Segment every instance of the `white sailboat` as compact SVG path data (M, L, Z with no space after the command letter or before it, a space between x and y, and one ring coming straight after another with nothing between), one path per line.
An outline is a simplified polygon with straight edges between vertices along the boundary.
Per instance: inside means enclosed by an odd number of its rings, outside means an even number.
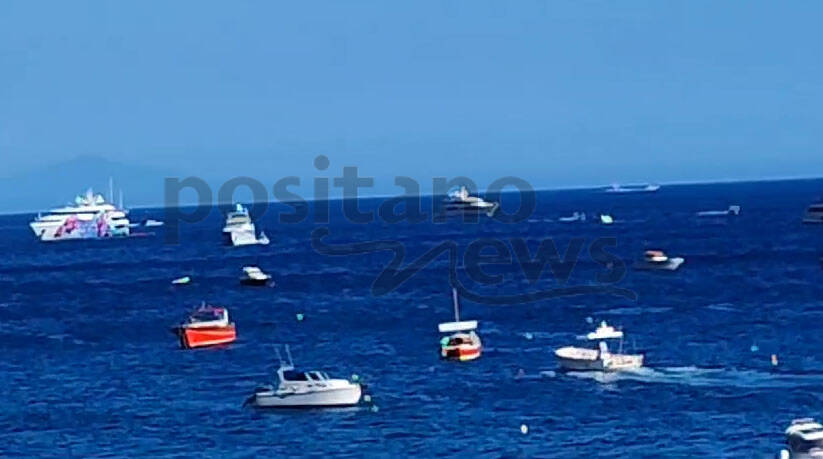
M459 314L459 300L457 290L452 288L455 319L454 322L438 323L438 330L442 333L451 333L451 335L445 336L440 340L440 352L441 358L463 361L473 360L479 358L482 352L482 343L479 337L475 332L479 323L475 320L469 321L461 321Z

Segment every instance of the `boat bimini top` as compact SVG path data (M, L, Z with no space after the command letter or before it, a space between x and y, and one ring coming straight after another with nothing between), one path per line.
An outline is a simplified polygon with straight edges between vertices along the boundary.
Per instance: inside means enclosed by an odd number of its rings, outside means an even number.
M612 326L608 325L604 320L597 329L593 332L591 332L586 335L586 339L591 340L595 340L614 339L623 338L623 331L617 330Z

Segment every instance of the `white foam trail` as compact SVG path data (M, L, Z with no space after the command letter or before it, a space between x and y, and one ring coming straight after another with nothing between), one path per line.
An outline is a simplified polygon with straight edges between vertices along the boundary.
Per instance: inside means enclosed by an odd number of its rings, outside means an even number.
M792 388L823 385L823 374L808 374L810 375L771 372L749 369L718 369L689 366L690 367L645 368L626 371L605 373L601 372L566 372L567 375L584 379L592 379L602 383L612 383L620 381L632 381L653 384L678 384L696 387L730 387L760 389L771 388Z

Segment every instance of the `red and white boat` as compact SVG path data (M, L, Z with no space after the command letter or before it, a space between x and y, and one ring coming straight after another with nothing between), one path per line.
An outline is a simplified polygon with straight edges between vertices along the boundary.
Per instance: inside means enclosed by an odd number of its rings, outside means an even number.
M229 317L227 308L202 305L191 315L187 321L175 329L180 338L181 347L188 349L226 344L236 340L236 333L235 324L229 321Z
M480 338L475 332L478 324L477 321L460 321L458 295L456 289L452 289L455 315L455 322L439 323L438 330L442 333L453 333L440 339L440 352L441 358L453 360L464 361L473 360L481 356L482 349L482 344Z

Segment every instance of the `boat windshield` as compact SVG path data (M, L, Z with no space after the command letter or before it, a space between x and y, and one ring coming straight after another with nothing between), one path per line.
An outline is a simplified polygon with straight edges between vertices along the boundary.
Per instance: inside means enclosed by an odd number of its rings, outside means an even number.
M310 372L310 374L313 380L321 381L327 379L328 379L326 375L324 373L318 371L314 371Z
M196 322L211 321L221 319L223 316L223 310L218 308L209 308L205 309L201 309L196 311L191 315L190 319L192 322Z
M300 371L292 370L282 372L284 380L289 381L309 381L309 379L305 373Z

